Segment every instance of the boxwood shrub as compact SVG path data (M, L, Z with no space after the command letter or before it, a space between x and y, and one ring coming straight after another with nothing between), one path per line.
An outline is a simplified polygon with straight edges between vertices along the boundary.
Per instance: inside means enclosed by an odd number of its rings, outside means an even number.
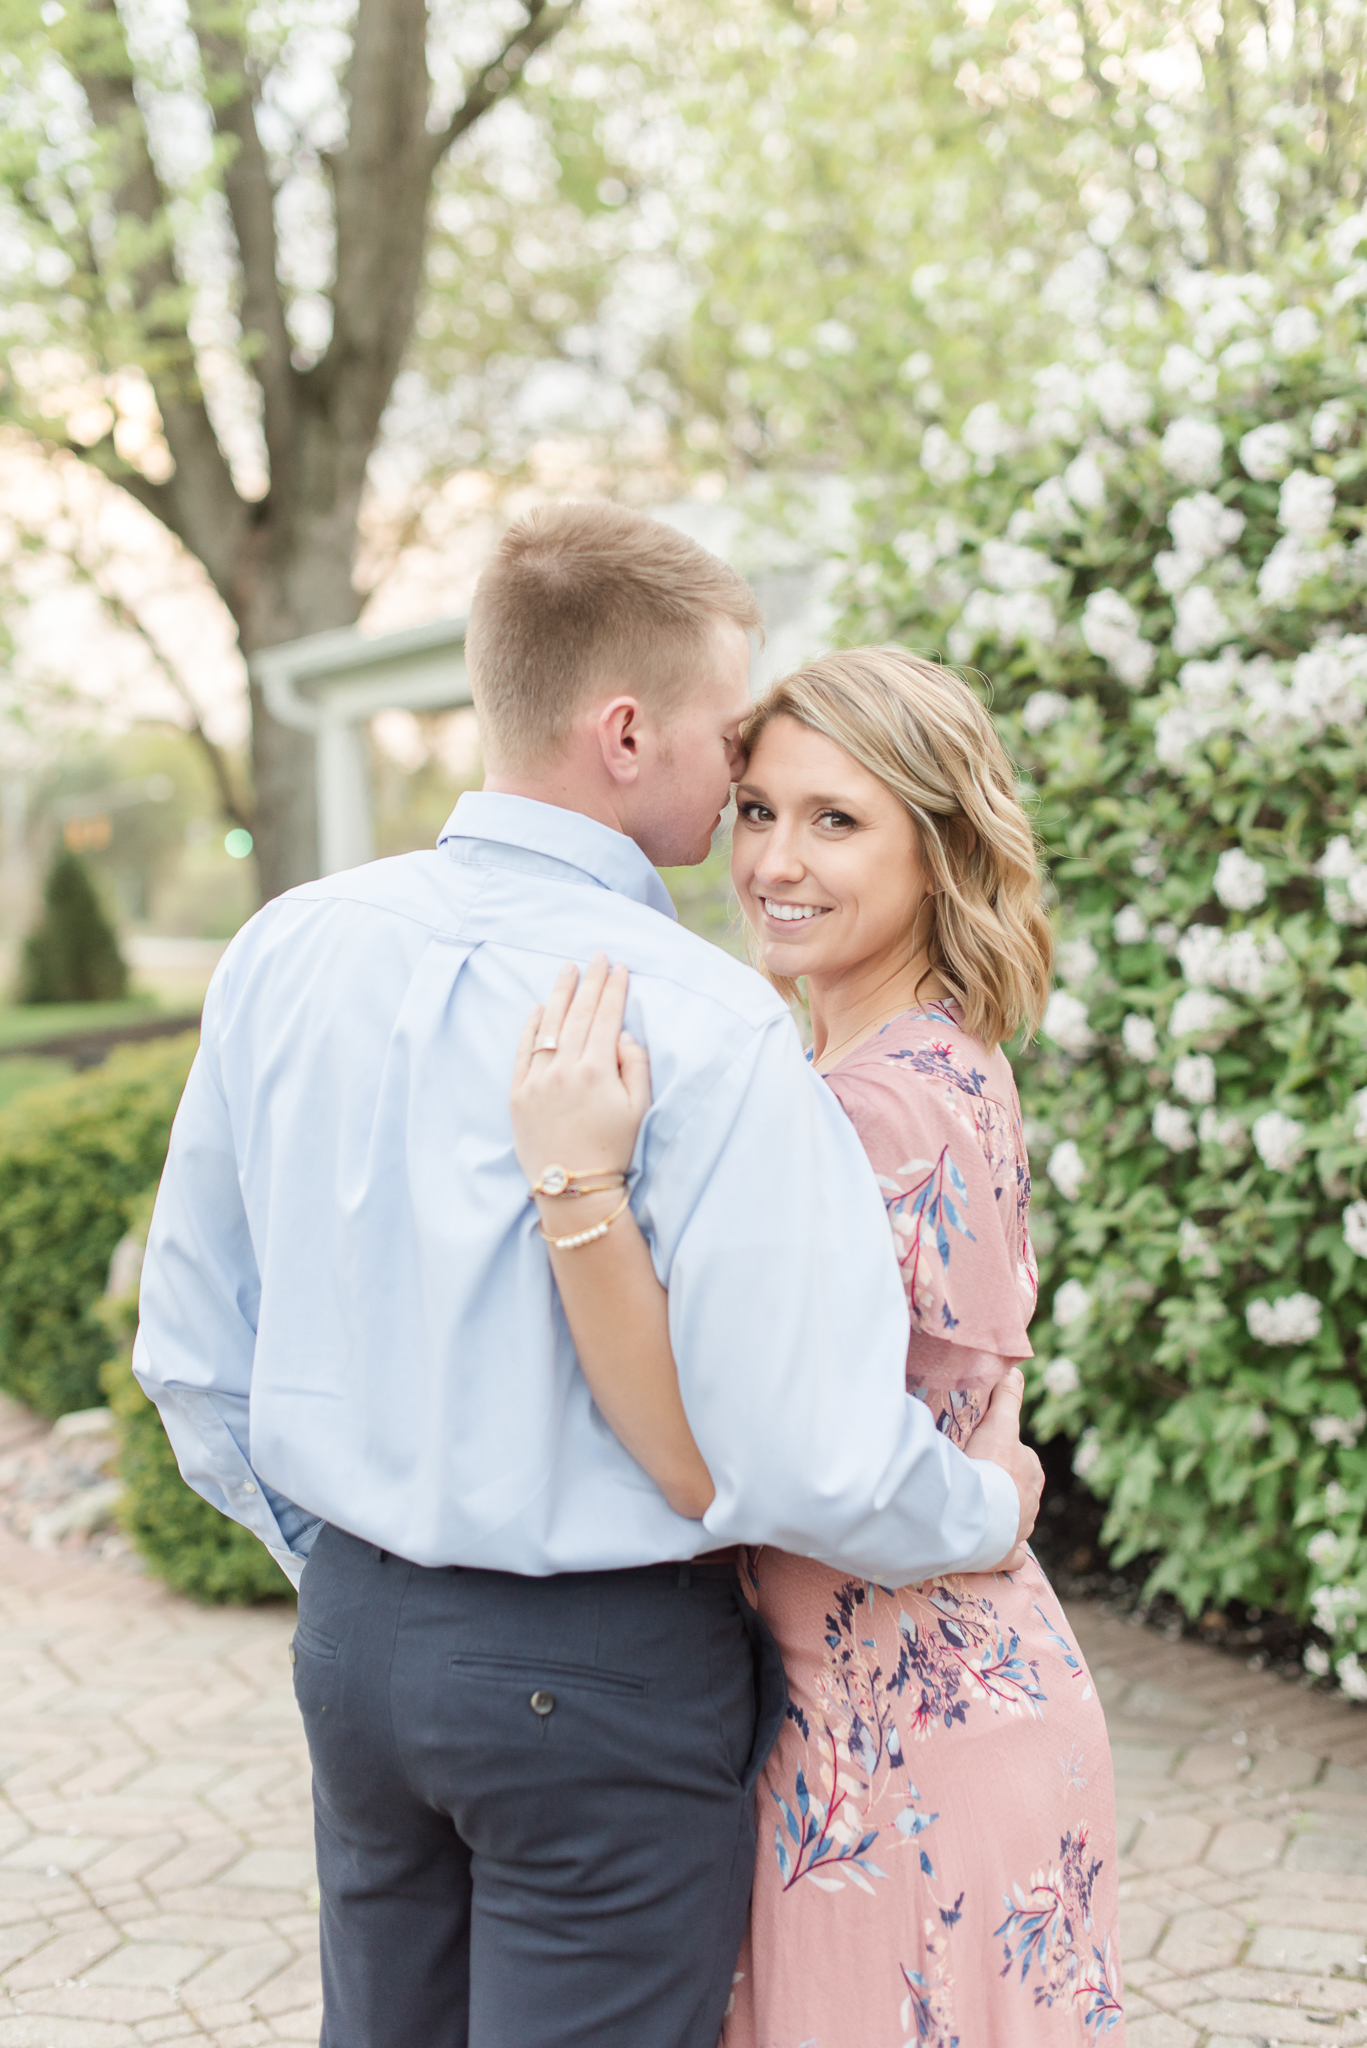
M114 1052L101 1067L28 1090L0 1111L0 1386L47 1418L99 1403L99 1371L110 1344L97 1312L114 1247L128 1228L131 1209L162 1170L174 1115L197 1043L194 1033Z

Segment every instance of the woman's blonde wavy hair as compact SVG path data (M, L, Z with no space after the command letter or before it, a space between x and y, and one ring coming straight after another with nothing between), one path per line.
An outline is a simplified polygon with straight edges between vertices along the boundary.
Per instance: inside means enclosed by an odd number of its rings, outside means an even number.
M826 654L773 685L752 711L741 736L748 754L771 722L783 716L831 739L902 801L915 824L920 855L932 883L929 968L961 1007L967 1028L990 1048L1012 1037L1023 1024L1029 1037L1038 1029L1048 999L1054 941L1043 901L1044 877L1032 826L1017 797L1014 770L990 716L967 682L952 670L889 645ZM771 974L775 987L791 999L797 984Z

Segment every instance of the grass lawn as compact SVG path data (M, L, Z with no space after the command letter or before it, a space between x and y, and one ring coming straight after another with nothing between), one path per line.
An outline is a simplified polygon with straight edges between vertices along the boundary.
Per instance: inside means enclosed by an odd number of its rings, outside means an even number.
M43 1045L53 1040L83 1032L102 1030L149 1019L157 1014L160 1007L154 999L145 994L125 1000L99 1003L45 1004L0 1006L0 1053Z

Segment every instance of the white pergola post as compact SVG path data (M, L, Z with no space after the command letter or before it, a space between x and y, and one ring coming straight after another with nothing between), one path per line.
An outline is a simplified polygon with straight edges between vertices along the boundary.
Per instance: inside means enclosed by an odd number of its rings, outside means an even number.
M365 863L376 857L365 736L366 722L384 709L439 710L467 707L472 700L463 655L465 620L445 620L370 638L351 628L319 633L253 655L250 666L273 716L286 725L315 735L319 873L326 875Z

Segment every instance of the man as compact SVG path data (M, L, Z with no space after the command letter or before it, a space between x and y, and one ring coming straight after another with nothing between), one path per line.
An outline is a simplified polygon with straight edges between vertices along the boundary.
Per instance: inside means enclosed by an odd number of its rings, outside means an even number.
M478 587L466 647L489 771L484 792L462 797L436 848L309 885L266 907L237 938L215 976L150 1235L135 1370L161 1411L187 1480L264 1540L302 1586L295 1678L314 1763L327 2048L714 2048L745 1914L754 1856L753 1783L783 1714L782 1672L717 1548L767 1540L893 1583L998 1563L1030 1532L1039 1468L1017 1439L1019 1399L1000 1401L966 1458L903 1391L907 1316L878 1189L839 1104L806 1068L788 1013L757 976L678 928L656 867L703 859L738 767L755 598L733 571L663 524L607 506L563 506L513 527ZM654 1099L638 1140L633 1204L667 1286L682 1394L717 1496L702 1524L678 1517L600 1421L579 1374L512 1144L507 1102L518 1032L562 964L602 949L631 968L630 1029L650 1052Z

